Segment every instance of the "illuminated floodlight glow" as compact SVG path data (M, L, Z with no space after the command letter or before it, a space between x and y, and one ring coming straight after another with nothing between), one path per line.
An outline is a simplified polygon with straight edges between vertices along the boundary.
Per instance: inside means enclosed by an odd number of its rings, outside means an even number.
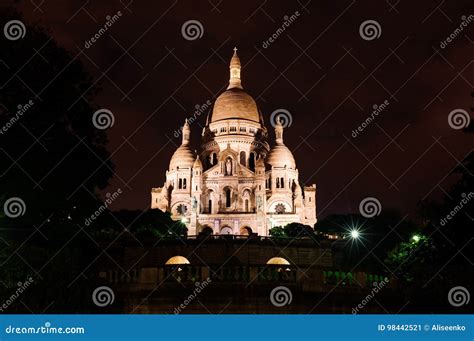
M416 243L418 243L420 240L421 239L419 235L416 234L412 236L412 240Z
M351 230L350 234L353 239L356 239L360 237L360 234L358 230L354 229L352 230Z

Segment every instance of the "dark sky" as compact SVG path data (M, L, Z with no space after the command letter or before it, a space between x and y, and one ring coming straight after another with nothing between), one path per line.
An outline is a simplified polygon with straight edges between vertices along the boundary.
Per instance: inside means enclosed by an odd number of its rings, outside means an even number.
M292 115L292 124L285 132L285 143L294 153L303 184L317 183L318 218L334 213L357 212L360 201L366 197L377 197L385 209L394 208L406 213L414 213L416 202L428 195L439 197L452 181L448 174L473 147L472 137L450 127L447 116L454 109L469 110L474 104L470 96L474 82L474 19L442 50L439 45L461 25L463 16L474 12L473 0L441 1L282 1L151 1L115 0L89 1L34 0L14 2L28 23L37 22L46 28L59 43L79 57L102 89L95 102L100 107L112 110L116 123L107 132L116 173L105 193L121 187L125 192L114 204L114 208L143 209L149 207L150 189L163 184L170 157L181 141L173 134L192 113L195 107L214 100L227 84L229 60L234 46L238 46L243 68L242 72L243 86L257 101L273 139L269 118L274 109L287 109ZM121 11L124 15L87 50L84 45L106 22L106 16ZM198 20L203 26L202 38L185 40L180 29L187 20ZM375 20L381 27L380 37L371 40L362 39L358 28L365 20ZM385 102L390 103L364 131L354 138L351 134L370 114L374 106ZM263 44L296 10L300 14L273 43L264 48ZM196 149L205 115L192 124L194 145Z

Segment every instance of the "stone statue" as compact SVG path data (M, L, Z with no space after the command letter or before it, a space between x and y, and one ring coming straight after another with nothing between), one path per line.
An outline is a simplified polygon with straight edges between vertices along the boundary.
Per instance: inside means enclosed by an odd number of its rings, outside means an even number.
M225 166L226 171L226 175L232 175L232 161L229 159L227 159Z
M197 210L197 201L196 197L193 196L192 199L192 203L193 211L196 212Z
M260 211L262 208L262 200L261 196L257 196L257 211Z

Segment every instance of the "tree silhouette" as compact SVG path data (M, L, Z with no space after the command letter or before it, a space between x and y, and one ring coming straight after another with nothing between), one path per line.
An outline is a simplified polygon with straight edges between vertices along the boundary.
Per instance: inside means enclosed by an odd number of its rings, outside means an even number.
M93 114L99 108L90 104L99 90L76 56L58 45L41 27L26 25L25 35L22 39L14 40L7 39L6 34L0 37L1 58L0 63L0 129L0 196L4 201L13 197L22 198L26 208L23 215L15 219L7 217L0 218L0 225L28 228L33 225L50 224L73 226L77 222L81 222L81 214L89 214L97 208L97 203L94 197L95 190L105 188L113 172L113 167L105 146L107 141L105 131L95 127L92 121ZM3 10L0 14L0 22L6 23L12 20L22 20L18 13Z

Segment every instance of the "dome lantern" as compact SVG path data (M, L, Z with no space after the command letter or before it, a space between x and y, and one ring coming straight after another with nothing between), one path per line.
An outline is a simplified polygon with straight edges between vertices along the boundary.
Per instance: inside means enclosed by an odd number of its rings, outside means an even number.
M236 88L242 89L241 80L241 65L240 60L237 54L237 49L238 48L234 47L234 53L231 59L229 67L230 71L229 85L227 88L227 90L231 89Z
M182 145L188 145L189 143L190 138L190 134L191 130L190 131L190 126L187 119L186 118L185 123L182 129Z

